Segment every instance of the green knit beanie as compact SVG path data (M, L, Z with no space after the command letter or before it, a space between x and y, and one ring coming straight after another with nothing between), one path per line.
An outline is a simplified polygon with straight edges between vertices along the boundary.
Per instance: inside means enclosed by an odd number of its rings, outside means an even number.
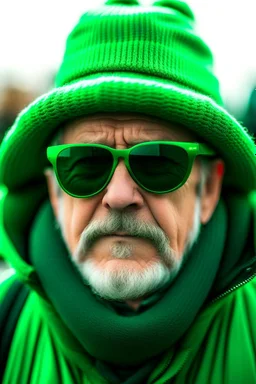
M129 112L146 114L185 126L198 135L201 142L207 142L223 158L226 164L224 186L243 192L248 192L256 188L256 163L254 142L245 129L223 109L218 82L213 72L212 54L207 46L194 30L194 15L186 3L176 0L163 0L146 7L139 5L136 0L108 0L106 4L85 13L68 37L65 54L56 78L56 88L39 98L22 112L4 141L0 156L0 181L8 187L10 193L15 193L35 184L45 186L43 171L47 165L46 148L53 136L64 122L77 117L99 112Z

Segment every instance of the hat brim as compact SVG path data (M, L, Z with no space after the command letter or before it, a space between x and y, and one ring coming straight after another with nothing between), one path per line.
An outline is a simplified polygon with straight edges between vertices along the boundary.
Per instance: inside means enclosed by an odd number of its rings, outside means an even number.
M99 112L126 112L141 113L157 117L167 121L182 124L195 133L213 148L225 162L226 168L224 182L225 186L244 192L248 192L256 188L256 168L255 145L253 140L244 128L228 113L210 98L188 89L179 84L172 83L163 79L139 74L128 74L122 72L114 74L108 73L92 75L68 85L56 88L39 98L31 104L20 114L12 128L4 139L0 155L0 181L6 185L11 192L40 181L44 178L43 171L48 164L46 156L46 148L54 134L65 121L78 117Z

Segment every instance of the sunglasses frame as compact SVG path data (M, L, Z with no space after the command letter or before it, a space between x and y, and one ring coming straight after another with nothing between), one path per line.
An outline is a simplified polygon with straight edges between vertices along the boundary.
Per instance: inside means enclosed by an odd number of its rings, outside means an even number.
M104 190L110 181L118 164L119 159L123 159L126 167L131 177L142 189L155 194L163 194L172 192L184 185L190 175L195 158L200 155L207 156L213 156L217 153L207 145L202 143L192 142L156 141L150 141L146 142L143 142L126 149L116 149L103 144L90 143L70 144L51 146L47 148L47 157L53 167L56 177L61 188L69 195L76 198L89 198L99 194L103 190ZM129 156L131 151L138 147L143 146L151 145L153 144L163 144L183 148L187 152L188 158L188 166L187 171L181 183L177 186L171 189L163 191L155 191L145 187L134 175L129 163ZM57 159L60 153L65 149L76 147L86 147L90 146L103 148L109 151L113 158L113 164L108 179L101 188L92 194L80 196L70 193L63 185L59 177L57 166Z

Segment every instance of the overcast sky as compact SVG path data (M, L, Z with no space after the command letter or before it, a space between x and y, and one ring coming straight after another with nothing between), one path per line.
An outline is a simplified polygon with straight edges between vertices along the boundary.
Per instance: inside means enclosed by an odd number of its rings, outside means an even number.
M5 83L11 79L18 84L24 85L32 89L39 89L43 87L49 73L55 71L62 57L66 36L84 10L92 5L102 4L102 0L75 0L71 1L53 0L36 1L32 0L0 0L0 83ZM241 1L229 0L188 0L197 18L198 29L214 52L216 72L221 82L222 92L227 103L234 109L240 110L246 101L253 85L256 84L256 52L255 35L256 0L245 0ZM151 3L151 1L145 0L140 3Z

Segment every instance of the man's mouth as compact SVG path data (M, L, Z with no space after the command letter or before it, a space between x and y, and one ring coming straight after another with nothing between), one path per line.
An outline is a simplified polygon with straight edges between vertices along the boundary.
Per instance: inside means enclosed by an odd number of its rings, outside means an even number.
M132 236L124 232L116 232L118 233L113 233L106 236L112 236L127 237L132 237Z

